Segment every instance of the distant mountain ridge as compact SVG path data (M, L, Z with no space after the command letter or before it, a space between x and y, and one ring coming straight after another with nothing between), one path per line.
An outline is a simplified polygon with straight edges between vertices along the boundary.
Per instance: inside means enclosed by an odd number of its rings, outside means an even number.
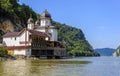
M102 56L112 56L112 55L115 50L116 49L110 48L98 48L93 50L95 50L95 52L97 52Z

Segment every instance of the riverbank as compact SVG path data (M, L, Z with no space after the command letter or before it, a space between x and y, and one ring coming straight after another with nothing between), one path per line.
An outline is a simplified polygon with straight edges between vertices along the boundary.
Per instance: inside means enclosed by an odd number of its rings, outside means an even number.
M73 56L59 57L40 57L28 56L18 55L14 56L9 55L1 57L0 56L0 61L7 60L33 60L46 59L69 59L83 57L96 57L94 56Z
M3 56L5 57L0 57L0 61L7 60L14 60L18 59L12 56Z
M73 57L60 57L62 58L56 57L51 57L53 58L49 57L37 57L27 56L29 57L20 55L18 56L8 56L0 57L0 61L7 60L33 60L46 59L69 59Z

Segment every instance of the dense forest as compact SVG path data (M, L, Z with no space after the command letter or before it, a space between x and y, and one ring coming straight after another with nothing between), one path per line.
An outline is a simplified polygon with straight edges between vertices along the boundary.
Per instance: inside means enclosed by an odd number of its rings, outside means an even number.
M18 0L1 0L0 3L0 37L7 32L11 31L10 28L8 29L5 28L9 28L7 27L12 25L5 23L6 20L12 21L11 22L14 29L14 31L19 31L25 27L26 27L27 23L26 25L28 19L30 16L31 14L34 20L40 19L39 18L40 15L36 13L28 6L24 4L20 5L18 2ZM92 47L86 39L81 29L77 29L79 28L72 27L68 25L59 23L60 22L52 21L53 25L58 28L59 41L62 41L64 45L67 49L67 53L70 55L81 56L98 56L99 54L95 52L94 51Z

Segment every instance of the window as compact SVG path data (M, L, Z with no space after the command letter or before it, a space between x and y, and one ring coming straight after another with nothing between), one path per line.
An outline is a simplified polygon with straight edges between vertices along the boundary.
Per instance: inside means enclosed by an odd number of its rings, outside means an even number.
M16 36L15 39L16 41Z
M42 21L41 21L43 25L44 23L43 19Z
M29 41L32 42L32 37L33 36L29 35Z
M44 21L41 22L44 23Z
M46 21L46 24L48 24L48 21Z
M48 21L45 22L47 23L45 24L50 25L50 22Z

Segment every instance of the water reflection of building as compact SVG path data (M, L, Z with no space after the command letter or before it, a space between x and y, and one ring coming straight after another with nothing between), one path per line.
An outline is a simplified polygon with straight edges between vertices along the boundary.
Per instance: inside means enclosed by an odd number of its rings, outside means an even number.
M30 69L31 71L30 67L31 68L29 61L23 60L17 60L13 61L7 61L2 63L2 67L4 67L2 69L3 71L0 70L0 76L31 76ZM0 65L0 67L1 67L1 66ZM12 69L12 70L11 71L11 69Z
M8 53L12 55L25 56L31 56L42 57L40 56L45 57L62 57L66 55L66 50L64 46L63 46L61 42L58 41L58 35L57 28L52 25L51 20L51 16L46 9L41 15L40 18L40 20L37 20L34 24L34 20L30 17L28 20L27 24L27 28L24 28L22 31L18 32L12 32L6 33L3 37L3 41L5 45L6 43L6 47L5 47L8 51Z

